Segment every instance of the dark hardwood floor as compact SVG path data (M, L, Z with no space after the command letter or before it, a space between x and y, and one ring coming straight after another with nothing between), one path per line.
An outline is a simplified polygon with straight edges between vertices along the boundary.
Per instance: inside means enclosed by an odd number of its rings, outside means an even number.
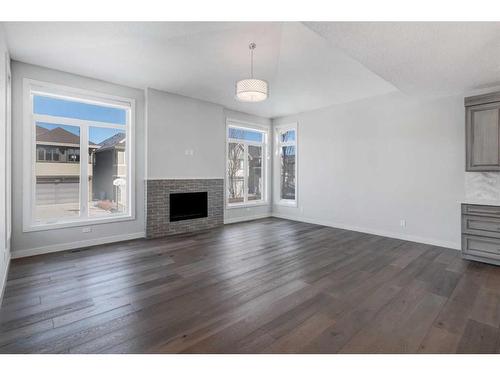
M155 240L138 240L12 261L3 305L0 311L0 353L377 353L498 353L500 349L500 267L460 260L458 251L427 245L309 224L271 218L245 223L228 225L216 230Z

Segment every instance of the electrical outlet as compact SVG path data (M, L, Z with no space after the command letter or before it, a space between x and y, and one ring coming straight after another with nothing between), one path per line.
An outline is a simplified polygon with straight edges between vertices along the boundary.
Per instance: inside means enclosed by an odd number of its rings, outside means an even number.
M92 228L90 227L83 227L82 229L82 233L90 233L92 230Z
M405 219L401 219L400 222L400 226L403 228L407 227L406 226L406 221Z

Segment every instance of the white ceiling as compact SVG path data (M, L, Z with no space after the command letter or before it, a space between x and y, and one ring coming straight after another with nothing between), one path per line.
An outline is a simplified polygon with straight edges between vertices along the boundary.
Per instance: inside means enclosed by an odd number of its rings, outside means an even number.
M139 88L150 87L217 103L229 108L267 117L274 117L356 100L400 90L410 95L445 95L488 86L497 86L500 82L500 23L339 23L335 22L305 23L184 22L128 23L29 23L7 22L5 28L12 59ZM251 40L257 43L255 54L255 76L270 81L270 98L260 103L239 103L234 98L234 82L249 75L249 59L248 44Z
M369 22L341 23L319 22L310 22L305 24L329 41L334 48L339 48L377 74L407 94L421 96L436 96L458 94L473 90L500 85L500 22Z
M300 23L171 23L8 23L4 24L12 59L140 88L150 87L218 103L230 108L267 117L273 117L312 109L393 91L394 87L371 72L362 65L342 52L329 46L327 41ZM239 103L234 98L235 81L249 76L249 56L248 43L255 40L257 47L255 54L255 76L270 81L270 98L261 103Z

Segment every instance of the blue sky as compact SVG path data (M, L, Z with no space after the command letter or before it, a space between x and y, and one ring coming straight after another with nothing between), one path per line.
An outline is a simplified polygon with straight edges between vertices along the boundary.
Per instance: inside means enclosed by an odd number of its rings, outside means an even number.
M97 144L119 133L123 133L125 132L117 129L98 128L92 127L89 130L89 140Z
M110 123L124 125L126 124L126 110L118 108L106 107L79 102L70 101L49 97L34 95L34 113L93 121L105 122ZM123 131L117 129L95 128L90 128L89 135L89 140L95 143L99 143L112 136ZM50 130L55 128L60 127L76 135L80 136L79 128L74 126L61 125L44 123L38 123L36 124Z
M248 130L240 128L236 128L230 127L229 130L229 137L235 139L247 140L248 141L262 142L262 140L263 134L260 132Z
M287 142L294 141L295 139L295 130L289 130L281 135L281 141L283 142Z

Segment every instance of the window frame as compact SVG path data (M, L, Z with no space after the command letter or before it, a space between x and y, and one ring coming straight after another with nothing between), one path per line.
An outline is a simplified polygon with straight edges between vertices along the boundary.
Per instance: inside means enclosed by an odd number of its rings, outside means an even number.
M289 123L291 124L278 125L274 127L275 139L274 145L275 149L276 164L278 171L277 176L278 184L276 204L278 205L292 207L298 207L298 157L299 153L298 148L298 123ZM285 199L281 198L281 158L282 148L287 146L295 146L295 166L294 170L295 174L295 199ZM291 130L295 131L295 140L293 141L281 142L281 135Z
M92 225L135 220L135 118L136 114L135 99L122 97L83 89L30 79L24 77L23 82L23 203L23 232L30 232ZM35 218L36 200L36 132L35 128L36 122L45 122L71 126L78 126L80 130L80 177L80 193L80 216L73 218L60 218L41 223L36 222ZM102 128L123 129L126 133L128 146L126 154L129 162L127 169L129 187L127 195L128 203L128 209L126 213L105 217L92 217L88 215L88 165L89 157L88 152L81 152L88 149L88 128L97 126ZM33 97L37 92L45 96L94 104L126 109L127 113L125 125L95 121L36 114L33 113Z
M224 192L226 209L233 209L249 207L263 206L268 205L268 184L269 134L269 127L253 123L227 118L226 122L225 141L226 139L225 158L225 187ZM228 189L227 188L229 182L228 169L228 158L229 144L231 143L239 143L244 145L244 165L243 169L245 174L244 177L244 201L240 203L229 203ZM261 172L262 178L262 197L260 200L248 201L248 145L255 146L260 146L262 149L262 168ZM237 128L250 131L262 133L263 138L263 142L250 141L239 139L229 138L229 128Z

